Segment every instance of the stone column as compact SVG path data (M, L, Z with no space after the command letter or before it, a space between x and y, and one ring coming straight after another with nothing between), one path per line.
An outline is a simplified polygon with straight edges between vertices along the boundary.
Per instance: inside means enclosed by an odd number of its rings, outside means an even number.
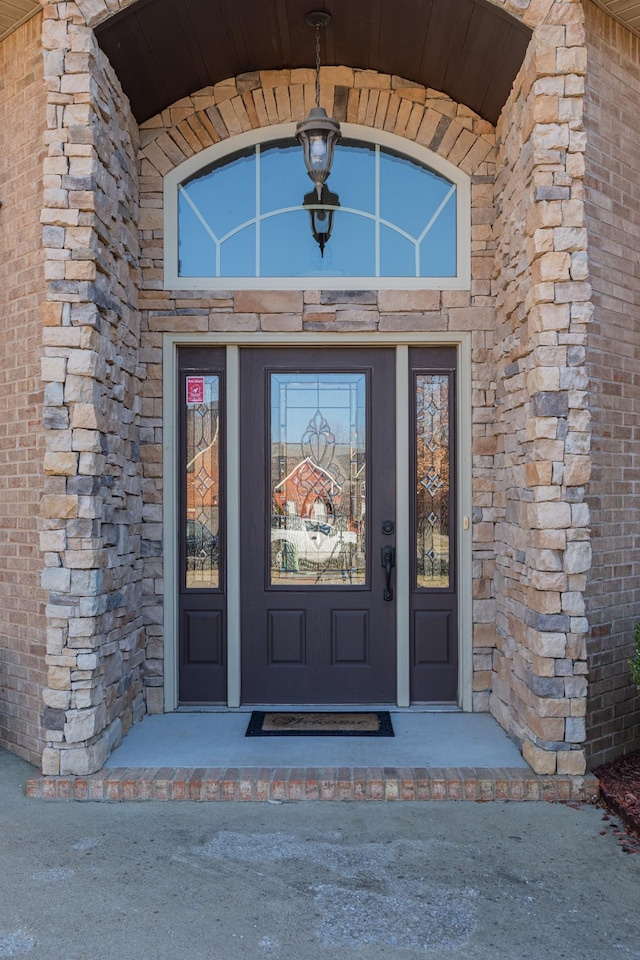
M138 189L136 165L137 129L118 83L75 3L44 5L43 43L48 106L42 218L47 298L43 306L46 452L44 468L48 477L40 511L44 558L43 587L49 591L47 647L48 687L44 693L47 746L42 757L44 773L86 774L100 768L122 733L144 710L140 672L145 652L141 615L140 529L142 500L138 426L140 384L145 372L139 358L138 271Z
M505 452L496 460L500 469L499 520L496 527L497 646L494 661L495 679L490 709L521 744L526 758L538 773L582 774L585 769L586 646L587 623L583 595L591 559L585 488L590 472L590 438L585 351L587 329L592 310L588 271L583 179L586 138L583 126L584 79L587 65L582 6L577 2L556 2L535 30L528 55L498 129L500 152L496 195L498 256L496 282L498 321L496 431Z

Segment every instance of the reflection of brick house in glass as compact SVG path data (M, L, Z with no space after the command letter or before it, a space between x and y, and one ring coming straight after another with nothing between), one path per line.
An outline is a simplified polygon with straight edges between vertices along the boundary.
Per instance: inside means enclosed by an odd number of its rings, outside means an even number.
M307 457L296 466L274 489L274 500L279 513L286 516L295 516L305 518L334 517L341 502L341 485L337 483L334 477L320 466Z
M416 377L417 479L417 501L416 518L418 530L417 578L421 586L447 586L449 582L449 558L450 554L449 531L450 470L449 377L445 375L425 374Z

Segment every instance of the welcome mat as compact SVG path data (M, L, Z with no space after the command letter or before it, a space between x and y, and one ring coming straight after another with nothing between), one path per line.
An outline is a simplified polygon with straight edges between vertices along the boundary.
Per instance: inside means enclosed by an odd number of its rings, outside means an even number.
M245 736L250 737L275 736L294 736L393 737L394 733L389 711L349 712L266 712L253 711Z

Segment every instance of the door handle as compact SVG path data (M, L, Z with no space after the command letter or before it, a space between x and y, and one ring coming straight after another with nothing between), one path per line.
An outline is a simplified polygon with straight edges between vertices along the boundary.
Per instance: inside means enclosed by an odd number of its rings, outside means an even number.
M385 568L386 585L383 596L385 601L391 601L393 598L393 590L391 586L391 582L392 570L395 566L395 548L390 545L386 545L381 548L381 565Z

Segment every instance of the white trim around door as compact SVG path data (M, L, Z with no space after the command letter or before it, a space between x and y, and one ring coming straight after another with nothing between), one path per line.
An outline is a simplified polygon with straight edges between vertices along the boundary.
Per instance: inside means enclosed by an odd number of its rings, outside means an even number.
M228 614L228 708L240 707L240 660L239 499L237 482L239 459L239 349L243 346L372 346L371 334L341 334L338 338L309 334L165 334L163 340L163 447L164 599L164 710L172 713L178 706L178 580L177 503L178 481L176 449L177 437L177 351L180 346L227 347L227 439L226 468L227 472ZM471 516L472 498L471 335L464 333L441 333L375 334L375 345L396 348L398 503L397 509L398 667L397 704L399 708L409 708L409 498L406 471L408 460L408 350L410 346L456 346L458 351L457 406L458 518L457 540L459 563L459 659L458 707L464 711L472 710L473 636L472 601L472 533Z

